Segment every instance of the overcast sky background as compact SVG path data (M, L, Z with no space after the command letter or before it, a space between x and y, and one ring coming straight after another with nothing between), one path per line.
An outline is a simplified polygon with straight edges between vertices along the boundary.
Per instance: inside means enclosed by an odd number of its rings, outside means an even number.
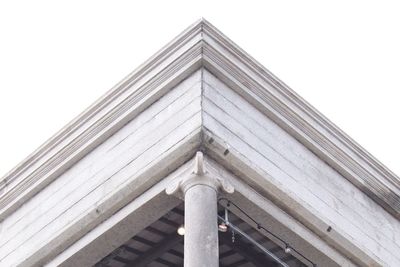
M203 16L276 75L393 171L399 175L400 127L400 4L396 1L196 1L40 1L8 1L0 0L0 177L10 170L113 86L192 23Z

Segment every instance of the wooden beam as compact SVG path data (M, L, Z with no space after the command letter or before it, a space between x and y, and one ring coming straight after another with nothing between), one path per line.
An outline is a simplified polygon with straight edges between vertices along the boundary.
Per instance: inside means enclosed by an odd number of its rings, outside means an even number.
M165 237L167 234L164 232L154 227L150 226L145 229L146 230L161 237Z
M245 259L240 259L242 260L239 260L235 262L230 264L229 266L232 267L237 267L244 264L248 263L249 262Z
M179 267L182 265L176 264L175 264L166 260L159 258L161 259L156 259L156 261L160 263L169 267Z
M132 237L132 240L134 240L138 242L146 245L152 247L156 245L156 243L152 241L151 241L139 236L136 236Z
M232 241L229 235L225 233L226 234L220 234L219 237L222 242L226 245L230 247L243 257L248 261L252 263L257 267L274 267L279 265L275 262L266 257L263 257L249 246L244 244L239 236L237 236L235 242L232 242Z
M131 247L127 245L123 245L122 247L121 245L121 248L128 252L132 254L139 255L143 253L143 252L137 249Z
M223 253L220 253L220 259L222 259L226 257L232 256L233 255L237 253L233 250L229 250Z
M137 259L132 261L125 266L128 267L142 267L146 266L163 255L165 253L171 249L180 242L184 241L183 240L182 236L177 235L177 233L173 232L173 233L167 236L160 242L156 244L150 249L142 255Z
M174 228L176 228L180 226L180 224L175 222L175 221L170 220L164 217L162 217L158 220L165 224L170 226Z

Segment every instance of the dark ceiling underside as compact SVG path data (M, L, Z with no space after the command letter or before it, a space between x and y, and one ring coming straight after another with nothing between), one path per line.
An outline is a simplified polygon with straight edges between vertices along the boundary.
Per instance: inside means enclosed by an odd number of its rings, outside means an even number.
M184 216L183 205L172 210L155 222L98 262L94 267L139 267L143 266L156 267L174 267L183 266L183 237L177 234L177 228L183 224ZM259 267L280 266L272 260L244 238L236 234L232 241L232 233L228 231L225 233L219 232L219 240L220 266L241 267ZM306 266L291 254L288 254L279 246L245 222L233 214L231 214L230 219L232 223L257 241L291 267Z

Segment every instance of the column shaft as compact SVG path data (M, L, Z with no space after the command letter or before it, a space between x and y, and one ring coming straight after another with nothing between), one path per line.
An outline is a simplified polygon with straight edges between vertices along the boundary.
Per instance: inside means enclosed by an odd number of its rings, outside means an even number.
M219 267L218 231L217 220L217 194L216 190L210 186L202 184L191 186L185 193L185 226L184 249L184 267Z

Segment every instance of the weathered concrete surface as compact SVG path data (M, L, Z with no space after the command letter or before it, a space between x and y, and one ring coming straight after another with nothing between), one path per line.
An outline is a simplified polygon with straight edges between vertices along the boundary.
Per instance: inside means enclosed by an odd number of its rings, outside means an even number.
M232 185L214 173L210 173L205 167L204 157L202 152L198 151L194 160L192 171L185 176L183 176L172 184L166 189L167 194L180 196L182 193L185 203L185 227L184 250L184 267L215 267L219 266L219 251L217 219L217 202L219 192L233 193L234 189Z
M204 71L203 78L203 85L202 116L204 128L208 131L207 135L215 141L211 143L205 142L210 149L205 152L215 154L218 162L226 166L236 173L245 178L247 182L259 188L269 198L274 200L279 206L325 239L327 243L333 246L360 265L369 266L400 266L400 222L377 203L324 161L277 124L272 119L261 112L232 89L208 71ZM218 148L216 143L220 143L222 147ZM326 231L330 227L331 231Z
M185 194L185 228L184 251L184 267L218 267L219 265L218 233L217 222L217 194L216 189L206 185L199 184L188 189Z

